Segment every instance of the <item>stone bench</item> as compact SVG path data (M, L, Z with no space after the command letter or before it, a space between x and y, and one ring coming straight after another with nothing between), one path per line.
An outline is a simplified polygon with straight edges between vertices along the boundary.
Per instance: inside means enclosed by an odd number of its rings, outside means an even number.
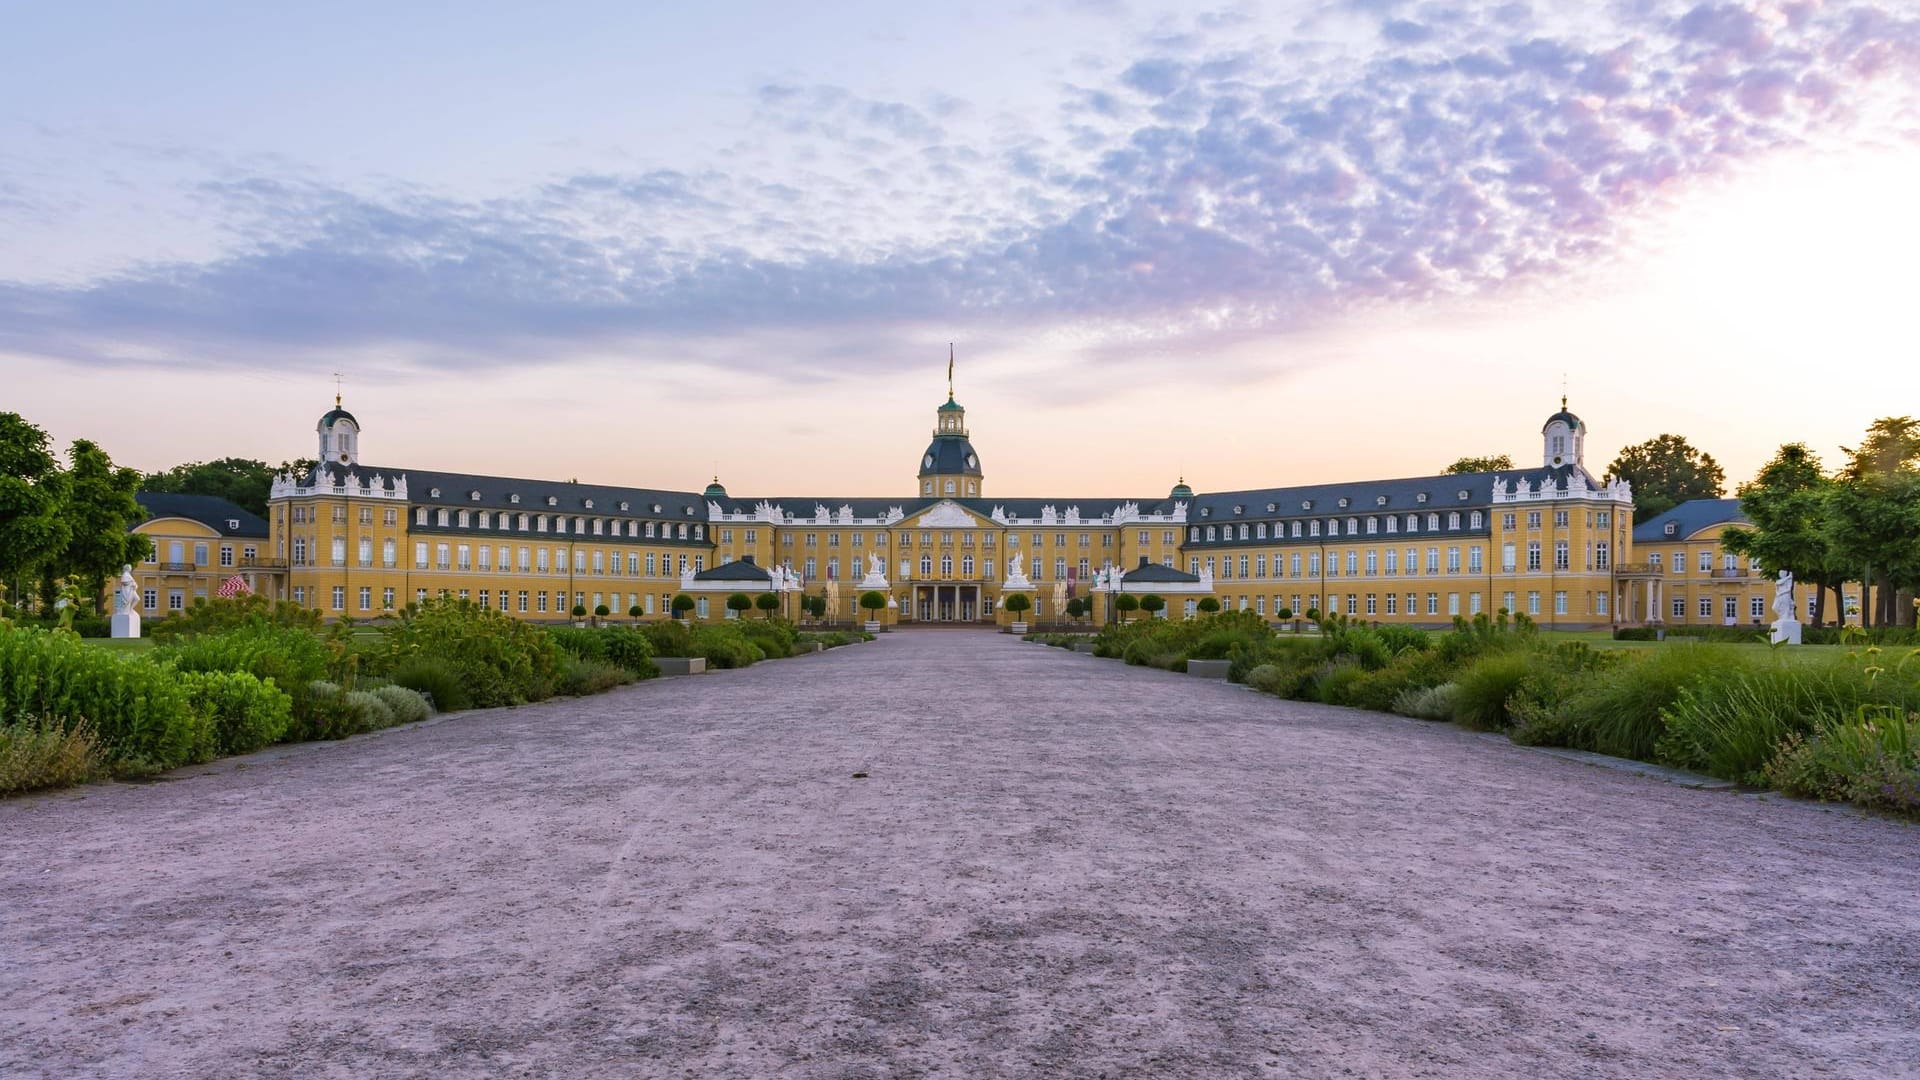
M1223 659L1219 660L1188 660L1186 673L1191 676L1206 678L1226 679L1229 673L1230 661Z
M655 663L659 668L662 676L680 676L706 673L706 657L655 657Z

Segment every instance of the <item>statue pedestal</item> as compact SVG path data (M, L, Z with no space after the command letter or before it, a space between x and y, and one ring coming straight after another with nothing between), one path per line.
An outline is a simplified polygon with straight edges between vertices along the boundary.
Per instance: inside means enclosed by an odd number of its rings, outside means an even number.
M142 636L140 615L135 611L129 610L115 613L111 617L111 637L116 639L125 638L138 638Z
M1776 620L1772 625L1771 642L1777 644L1802 645L1802 625L1797 619Z

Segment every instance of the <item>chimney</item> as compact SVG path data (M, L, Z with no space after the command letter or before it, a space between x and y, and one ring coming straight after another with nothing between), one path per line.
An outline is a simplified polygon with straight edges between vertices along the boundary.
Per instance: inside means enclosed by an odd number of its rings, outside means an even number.
M756 565L756 557L752 554L747 554L742 556L741 561L748 565Z
M1138 568L1146 568L1149 564L1149 557L1145 555L1141 555L1139 558Z

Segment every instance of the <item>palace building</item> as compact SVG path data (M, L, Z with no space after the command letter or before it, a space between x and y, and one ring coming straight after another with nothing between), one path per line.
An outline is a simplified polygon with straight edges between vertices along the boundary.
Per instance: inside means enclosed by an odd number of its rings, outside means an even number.
M530 619L565 619L576 607L664 619L676 594L692 596L699 617L724 618L731 593L773 591L790 614L796 593L826 596L832 620L861 619L858 596L876 590L888 599L880 619L891 624L1006 624L1001 600L1012 591L1030 596L1033 623L1061 622L1069 599L1089 599L1094 621L1108 619L1118 594L1157 595L1167 602L1161 617L1189 616L1204 597L1275 620L1317 609L1371 622L1432 626L1502 609L1525 613L1547 627L1591 628L1664 619L1658 576L1636 557L1631 493L1625 483L1596 480L1584 461L1585 423L1562 406L1542 425L1539 464L1508 471L1208 492L1178 482L1164 496L994 498L959 402L942 402L910 488L893 497L733 495L716 479L703 490L616 486L423 470L362 460L360 422L337 403L316 425L319 465L305 476L282 475L272 488L266 558L287 568L266 578L266 589L332 617L376 617L428 596L451 595Z

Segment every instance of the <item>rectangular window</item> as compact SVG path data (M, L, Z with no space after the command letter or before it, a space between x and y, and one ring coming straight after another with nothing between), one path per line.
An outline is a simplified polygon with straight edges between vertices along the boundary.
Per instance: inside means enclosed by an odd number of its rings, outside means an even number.
M1531 572L1536 572L1542 569L1542 560L1541 543L1536 540L1529 540L1527 544L1527 562L1526 569Z
M1700 619L1709 620L1712 618L1712 603L1710 597L1703 596L1698 598L1698 611Z
M1568 593L1565 591L1556 591L1554 597L1554 614L1558 616L1563 616L1568 614Z
M1448 609L1447 614L1450 616L1456 616L1461 614L1460 601L1460 594L1456 593L1448 593Z
M332 586L331 595L331 610L344 610L346 602L346 587L342 585Z
M1765 601L1763 597L1755 596L1750 598L1749 606L1751 618L1757 621L1764 617L1765 609Z
M1507 614L1511 614L1515 612L1516 594L1510 590L1502 594L1502 611Z
M1605 615L1609 614L1609 594L1604 592L1596 594L1596 612L1601 615Z
M1439 615L1439 594L1429 592L1426 596L1426 613L1429 615Z
M1541 612L1541 600L1539 591L1528 591L1528 614L1531 616L1538 616Z
M392 587L384 587L382 590L382 610L390 611L394 609L395 605L395 589Z
M1389 576L1397 576L1399 565L1398 551L1390 549L1385 552L1385 573Z
M1483 599L1482 594L1476 592L1469 594L1469 615L1477 615L1481 614L1483 606Z
M1447 550L1447 574L1458 574L1461 569L1461 549L1457 546L1449 546Z
M1502 545L1501 568L1503 572L1512 573L1517 569L1517 552L1515 543L1506 543Z
M415 569L426 569L428 566L428 545L424 542L416 542L415 549Z
M1468 550L1468 573L1478 574L1483 571L1482 547L1474 546Z
M158 593L157 589L149 588L142 591L142 606L148 610L156 610L158 606Z
M1672 618L1677 621L1684 621L1685 617L1685 605L1684 598L1678 597L1674 597L1671 603Z
M1566 570L1570 568L1570 551L1569 542L1565 540L1555 540L1554 560L1556 570Z
M185 597L184 590L171 588L168 592L168 609L175 611L184 610L185 604Z
M1712 570L1712 562L1713 556L1711 550L1703 550L1698 553L1698 568L1700 573L1706 574L1710 574Z
M364 612L372 610L372 587L368 586L361 586L359 589L359 610Z
M1439 573L1439 549L1436 547L1429 547L1426 552L1426 572L1429 574L1435 574Z
M1394 615L1398 614L1398 594L1388 593L1385 597L1385 610L1387 615ZM1389 518L1389 524L1391 525L1394 519Z
M1377 614L1377 602L1376 595L1372 593L1367 593L1365 599L1365 613L1370 616ZM1373 519L1369 519L1370 525Z

